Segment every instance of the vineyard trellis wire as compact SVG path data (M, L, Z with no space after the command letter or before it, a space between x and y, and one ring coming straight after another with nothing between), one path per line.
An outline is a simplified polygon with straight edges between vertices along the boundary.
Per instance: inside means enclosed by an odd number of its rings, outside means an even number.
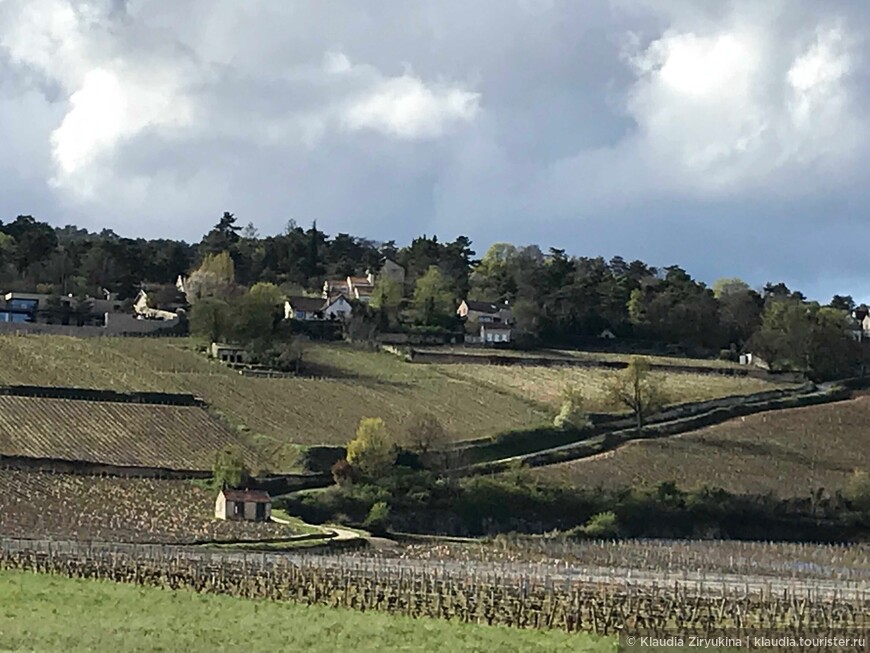
M815 589L811 586L747 585L741 588L727 583L672 582L635 582L615 577L595 580L542 572L542 567L529 563L473 566L437 561L429 563L383 559L297 553L289 554L216 551L175 546L4 539L0 540L0 567L61 574L72 577L97 578L168 588L350 608L360 610L382 610L414 617L430 617L517 627L589 631L601 634L631 632L664 635L676 632L699 635L762 636L844 635L865 632L870 625L870 594L865 590Z

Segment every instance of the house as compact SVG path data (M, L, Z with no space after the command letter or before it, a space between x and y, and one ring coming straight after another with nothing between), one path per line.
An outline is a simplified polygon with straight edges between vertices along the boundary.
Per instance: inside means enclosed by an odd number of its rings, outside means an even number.
M480 325L480 337L482 342L486 344L493 343L508 343L511 339L511 327L503 324L489 324L485 323Z
M212 342L209 352L211 357L225 363L242 364L248 362L248 354L244 348L234 345L214 343Z
M285 319L293 319L303 321L338 319L344 319L350 316L352 312L352 306L344 296L340 294L328 299L317 297L306 297L302 296L290 297L285 301L284 309Z
M143 285L134 300L133 307L135 314L147 319L170 320L176 319L180 310L186 310L187 306L186 295L175 286L166 284L164 285Z
M598 337L602 339L615 339L616 337L614 333L609 329L604 329L599 335Z
M346 297L351 297L348 285L348 278L339 279L325 280L322 293L323 300L336 296L340 294Z
M0 308L0 322L56 324L78 326L105 326L107 314L121 312L123 303L112 296L103 299L88 297L80 300L70 295L63 296L41 293L9 292L4 295L4 303Z
M483 324L488 323L494 323L511 324L513 321L512 311L506 302L502 303L487 302L474 300L464 300L459 306L457 310L457 314L468 322Z
M264 491L247 489L243 490L223 489L218 494L215 504L215 518L225 520L260 521L269 521L271 517L271 499L268 493Z

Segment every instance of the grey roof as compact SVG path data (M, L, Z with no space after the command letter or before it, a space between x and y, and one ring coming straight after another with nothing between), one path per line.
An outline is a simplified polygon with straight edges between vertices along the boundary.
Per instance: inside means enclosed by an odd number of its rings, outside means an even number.
M509 308L505 305L501 305L491 302L472 300L464 300L469 310L484 313L490 313L494 314L499 312L500 310Z
M294 296L287 299L290 306L294 311L317 312L324 310L329 303L321 297L316 297Z

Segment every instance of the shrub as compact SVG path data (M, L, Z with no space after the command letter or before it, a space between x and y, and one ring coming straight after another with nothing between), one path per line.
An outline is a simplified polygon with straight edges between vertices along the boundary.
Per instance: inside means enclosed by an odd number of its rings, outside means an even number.
M380 501L373 504L363 524L363 526L375 534L385 534L389 525L390 509L386 502Z
M396 449L388 434L384 421L380 418L364 418L360 422L354 439L349 442L347 449L347 461L365 477L375 479L382 475L392 467L396 459Z
M562 401L560 410L554 420L554 426L561 429L574 428L582 428L589 425L589 420L585 410L585 398L579 388L573 384L568 384L562 389L561 396Z
M331 472L335 483L340 487L345 487L350 485L353 480L353 468L345 458L343 458L336 461L331 468Z
M617 537L620 531L618 520L616 514L612 511L608 511L594 514L581 529L586 536L591 538L610 539Z
M251 474L245 465L240 451L234 447L227 447L216 454L213 466L213 477L215 484L219 487L238 488L248 483Z
M856 470L848 481L844 491L844 496L854 509L870 513L870 475L865 471L858 471Z

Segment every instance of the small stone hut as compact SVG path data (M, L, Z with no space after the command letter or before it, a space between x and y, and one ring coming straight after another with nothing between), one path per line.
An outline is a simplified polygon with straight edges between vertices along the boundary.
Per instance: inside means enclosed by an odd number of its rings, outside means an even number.
M215 504L215 517L224 520L257 521L269 521L271 517L271 498L266 491L245 489L241 490L231 489L223 489L218 494Z

